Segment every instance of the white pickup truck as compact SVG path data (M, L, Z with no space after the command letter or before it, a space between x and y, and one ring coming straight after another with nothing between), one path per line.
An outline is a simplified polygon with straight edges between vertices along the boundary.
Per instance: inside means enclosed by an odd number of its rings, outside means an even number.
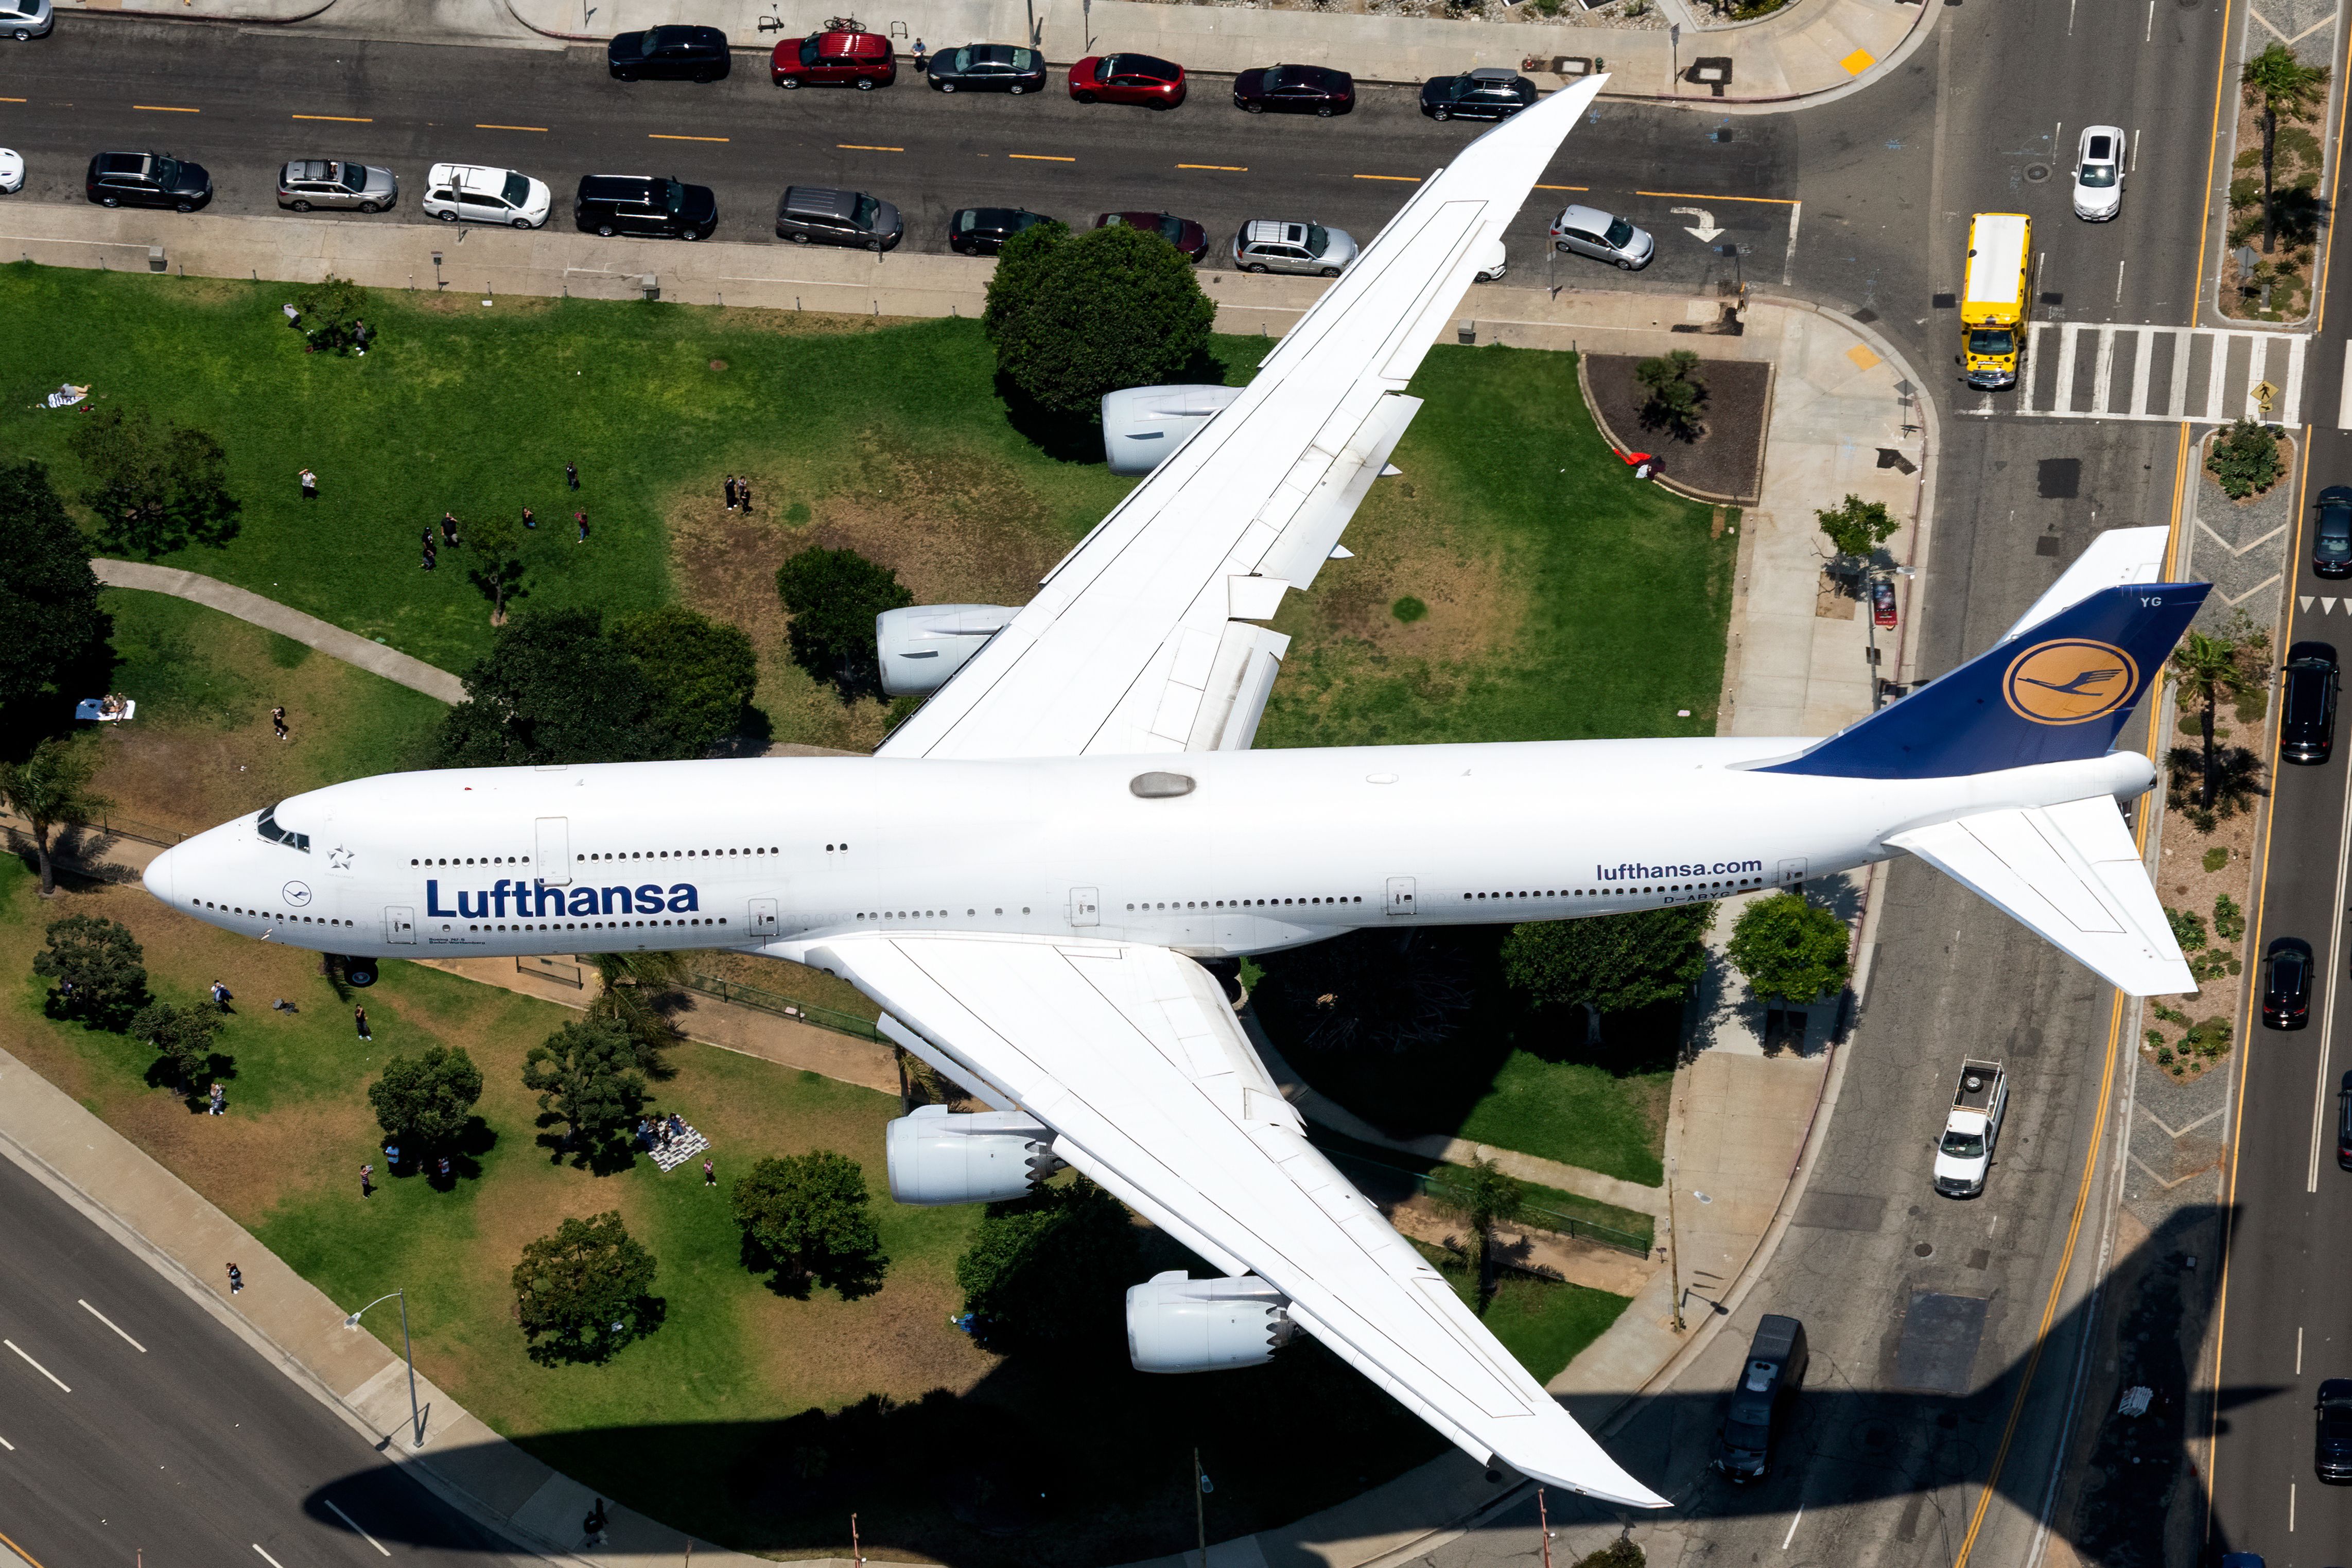
M1952 1107L1937 1146L1933 1173L1935 1189L1940 1195L1971 1198L1983 1191L1990 1162L2000 1135L2006 1107L2008 1085L2001 1063L1970 1059L1963 1062Z

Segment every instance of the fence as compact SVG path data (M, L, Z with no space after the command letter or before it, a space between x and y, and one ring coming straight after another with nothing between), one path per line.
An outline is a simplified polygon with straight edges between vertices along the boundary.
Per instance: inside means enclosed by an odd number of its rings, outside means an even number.
M532 975L576 989L583 988L584 975L582 965L546 956L518 956L515 960L516 973Z
M853 1014L803 1002L744 984L695 973L688 977L687 987L702 994L876 1043L886 1043L873 1020Z
M1523 1207L1520 1217L1528 1225L1646 1258L1652 1247L1643 1237L1531 1203ZM1453 1189L1439 1177L1406 1167L1324 1147L1320 1152L1336 1163L1373 1170L1391 1178L1402 1177L1411 1182L1419 1193L1444 1198L1453 1197Z
M72 826L85 829L94 829L106 835L133 839L167 848L184 841L190 835L136 819L117 816L108 813L94 820L79 822Z

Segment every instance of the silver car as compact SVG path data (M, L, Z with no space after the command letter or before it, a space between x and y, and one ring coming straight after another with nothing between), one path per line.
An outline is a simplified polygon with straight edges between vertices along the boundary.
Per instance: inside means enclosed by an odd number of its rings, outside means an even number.
M1359 248L1352 237L1343 231L1315 224L1271 220L1254 220L1244 224L1233 243L1233 259L1238 269L1261 273L1282 272L1336 278L1355 258Z
M301 213L316 208L352 209L372 214L387 208L397 203L398 181L390 170L348 162L322 160L294 160L283 164L277 184L277 205Z
M1610 261L1624 270L1638 270L1649 263L1655 250L1654 237L1628 220L1591 207L1573 205L1566 207L1548 229L1558 250Z
M20 41L48 35L55 25L51 0L0 0L0 36Z

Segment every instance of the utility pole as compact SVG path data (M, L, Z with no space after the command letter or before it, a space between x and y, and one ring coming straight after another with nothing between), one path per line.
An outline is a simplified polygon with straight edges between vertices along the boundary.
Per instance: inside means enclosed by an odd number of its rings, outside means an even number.
M1206 1568L1205 1496L1210 1489L1210 1484L1202 1468L1197 1446L1193 1451L1194 1490L1196 1505L1196 1525L1202 1568Z
M383 1300L396 1298L400 1299L404 1344L404 1357L407 1363L409 1391L411 1394L413 1431L412 1449L421 1449L424 1439L424 1430L415 1386L414 1363L405 1307L404 1289L381 1297L350 1314L344 1321L346 1330L357 1331L362 1314Z
M1538 1486L1538 1497L1542 1559L1542 1568L1552 1568L1550 1544L1552 1537L1548 1521L1548 1513L1544 1487Z
M1670 1169L1667 1188L1669 1230L1668 1240L1671 1281L1674 1289L1673 1328L1678 1335L1686 1331L1682 1310L1683 1294L1679 1280L1678 1259L1678 1226L1675 1215L1675 1184L1677 1178L1675 1172Z

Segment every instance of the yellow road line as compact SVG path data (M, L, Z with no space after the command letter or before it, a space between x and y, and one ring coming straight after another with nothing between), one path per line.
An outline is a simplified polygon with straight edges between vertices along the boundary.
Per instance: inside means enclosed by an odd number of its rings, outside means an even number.
M1421 183L1421 176L1402 176L1394 175L1357 174L1350 177L1359 180L1380 181L1403 183Z
M836 145L839 150L853 150L891 153L902 153L906 150L902 147L842 143Z
M2327 251L2321 256L2315 278L2315 296L2318 301L2318 310L2313 322L2312 334L2315 339L2321 334L2325 319L2327 279L2332 269L2332 243ZM2340 110L2334 160L2331 175L2330 212L2335 211L2334 205L2341 182L2341 163L2344 148L2346 115ZM2352 69L2352 36L2347 36L2347 69Z
M2200 230L2197 279L2198 296L2190 302L2188 325L2193 328L2198 322L2203 300L2203 264L2210 226L2214 162L2218 145L2220 111L2224 97L2224 84L2230 47L2232 0L2224 0L2224 18L2220 34L2223 41L2217 58L2213 107L2209 135L2209 146Z
M4 1543L21 1559L34 1568L43 1568L38 1562L12 1540L4 1534L0 1534L0 1543Z
M1571 192L1588 192L1590 187L1579 185L1537 184L1534 189Z
M1726 201L1790 205L1801 205L1797 199L1658 191L1636 191L1637 195L1712 201Z
M2114 995L2092 1138L2085 1155L2066 1237L2019 1389L2014 1396L1984 1487L1979 1493L1953 1567L1965 1568L1980 1531L2032 1386L2067 1279L2088 1206L2107 1121L2109 1099L2113 1090L2125 1009L2123 994L2118 989ZM2167 576L2179 539L2189 427L2184 421L2179 439L2171 528L2167 554ZM2165 681L2161 668L2149 691L2148 754L2153 762ZM2135 838L2143 857L2154 813L2143 813ZM2096 1324L2085 1323L2085 1335L2095 1331Z
M727 137L659 133L648 133L649 139L705 142L729 142L731 139Z
M201 109L180 106L163 106L145 104L132 104L134 110L166 112L198 113L202 112Z
M296 113L290 116L292 120L352 123L373 123L373 117L351 117L330 115L319 115Z
M0 99L0 102L23 103L29 100L22 98L6 97Z
M474 128L502 131L545 133L549 129L545 127L520 125L480 123L477 123Z
M1200 163L1181 163L1174 166L1181 169L1201 170L1221 172L1247 172L1247 166L1213 165Z
M1045 161L1068 163L1074 163L1077 161L1074 156L1009 153L1005 155L1011 159L1027 161Z

